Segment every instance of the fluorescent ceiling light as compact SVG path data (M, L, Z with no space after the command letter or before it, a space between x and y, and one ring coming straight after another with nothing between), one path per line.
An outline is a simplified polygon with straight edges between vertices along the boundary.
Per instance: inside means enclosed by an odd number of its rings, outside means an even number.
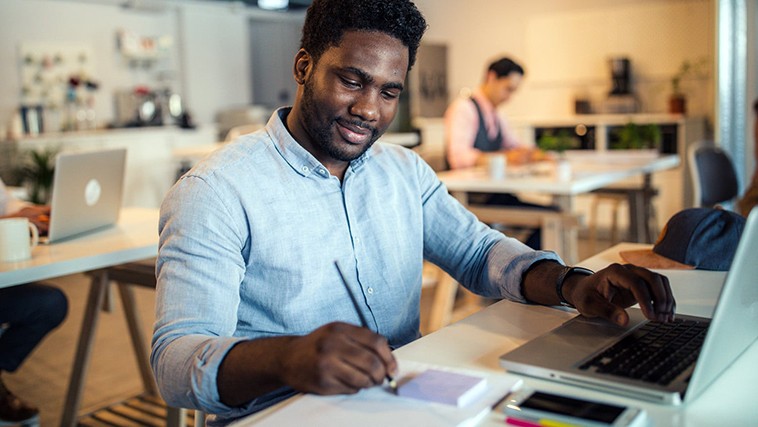
M258 6L263 9L273 10L284 9L288 8L289 0L258 0Z

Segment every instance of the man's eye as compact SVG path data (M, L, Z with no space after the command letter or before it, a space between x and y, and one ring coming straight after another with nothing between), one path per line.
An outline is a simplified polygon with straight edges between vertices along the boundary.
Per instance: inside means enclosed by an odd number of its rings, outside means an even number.
M345 78L341 78L342 83L347 87L356 88L360 87L360 85L359 83Z
M382 94L386 99L395 99L399 97L400 96L400 92L383 91Z

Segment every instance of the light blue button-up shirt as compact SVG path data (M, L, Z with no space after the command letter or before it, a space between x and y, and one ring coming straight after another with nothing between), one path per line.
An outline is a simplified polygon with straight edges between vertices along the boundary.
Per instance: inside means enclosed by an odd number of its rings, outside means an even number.
M340 264L369 328L385 336L394 348L419 338L419 310L423 259L433 261L474 292L487 297L524 301L520 288L522 275L531 264L542 259L560 260L553 252L535 252L521 243L487 227L451 197L432 169L413 151L394 145L377 143L361 157L351 162L342 183L291 137L283 124L289 109L280 109L273 115L264 130L244 136L222 148L187 173L170 191L161 207L157 310L151 361L164 398L173 406L198 408L218 416L210 424L222 424L270 405L292 393L286 388L257 399L240 408L230 408L220 402L216 381L219 365L231 347L242 340L285 335L302 335L332 321L362 323L334 262Z

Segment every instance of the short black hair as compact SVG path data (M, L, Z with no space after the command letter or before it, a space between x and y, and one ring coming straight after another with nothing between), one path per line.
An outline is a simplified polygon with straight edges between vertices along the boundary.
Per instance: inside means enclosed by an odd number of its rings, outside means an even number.
M385 33L401 41L409 49L409 58L408 71L413 66L421 39L428 26L423 16L412 1L408 0L314 0L307 11L302 33L301 48L306 50L317 62L321 55L330 47L339 45L345 32L353 30L362 31L377 31Z
M524 75L524 70L521 65L520 65L511 59L507 57L503 57L490 64L488 68L488 72L493 70L498 78L507 77L510 73L515 72L519 74Z

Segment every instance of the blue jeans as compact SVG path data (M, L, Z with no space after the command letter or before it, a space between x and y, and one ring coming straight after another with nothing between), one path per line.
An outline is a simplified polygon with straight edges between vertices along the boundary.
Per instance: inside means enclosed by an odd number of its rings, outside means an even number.
M65 294L57 288L46 285L35 283L8 287L0 289L0 327L5 328L0 331L0 371L14 372L43 338L48 333L62 323L68 311L68 304Z

